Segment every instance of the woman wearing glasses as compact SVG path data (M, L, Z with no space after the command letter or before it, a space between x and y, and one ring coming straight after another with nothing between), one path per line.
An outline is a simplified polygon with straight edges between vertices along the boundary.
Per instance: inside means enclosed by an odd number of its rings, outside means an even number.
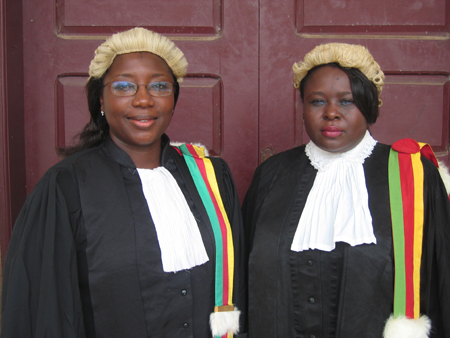
M168 38L142 28L136 28L112 36L97 49L89 70L90 77L86 86L91 120L82 131L78 145L60 151L66 158L48 171L28 198L15 226L5 264L2 298L2 337L192 337L231 336L239 331L239 321L245 321L239 310L245 308L244 271L241 257L242 227L239 203L229 168L222 159L205 157L201 148L190 145L172 147L165 132L171 122L179 92L179 83L186 74L187 62L182 53Z

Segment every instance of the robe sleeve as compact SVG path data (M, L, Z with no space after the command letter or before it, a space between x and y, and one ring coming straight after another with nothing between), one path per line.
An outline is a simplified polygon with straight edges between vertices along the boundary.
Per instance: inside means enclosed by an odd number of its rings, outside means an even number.
M432 325L430 337L450 338L450 236L450 204L444 185L436 168L430 161L423 159L424 169L426 202L424 232L424 248L422 262L423 266L421 274L423 281L421 284L421 312L426 314L431 319Z
M271 187L273 181L280 166L284 166L289 161L286 161L286 153L288 157L291 152L285 152L273 156L264 162L256 169L250 186L243 201L242 210L244 224L247 253L250 253L252 249L254 236L256 225L258 221L258 217L261 212L262 205Z
M72 188L68 189L76 192L69 170L52 168L43 177L28 197L14 227L5 262L2 295L2 327L1 338L52 337L85 337L82 309L78 284L77 261L76 248L71 220L78 217L73 203L67 200L67 194L62 193L61 178L66 177L65 182L71 181Z
M232 229L235 260L234 282L233 291L233 304L241 311L240 320L240 330L238 335L235 335L236 338L243 338L247 337L247 295L246 268L247 264L245 250L244 232L240 204L231 171L225 161L219 158L211 158L213 164L215 168L218 183L225 209Z

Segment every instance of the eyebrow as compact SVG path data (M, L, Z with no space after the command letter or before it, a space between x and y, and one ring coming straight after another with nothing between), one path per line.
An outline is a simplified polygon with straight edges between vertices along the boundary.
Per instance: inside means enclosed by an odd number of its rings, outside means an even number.
M134 77L135 75L127 73L121 73L123 74L118 74L114 77ZM153 73L155 74L151 74L151 76L152 78L164 76L167 76L167 74L161 73Z
M338 95L342 96L345 95L352 95L354 94L350 91L346 91L342 92L338 92ZM316 92L312 92L308 94L308 96L311 95L320 95L324 96L325 94L325 92L322 92L318 91Z

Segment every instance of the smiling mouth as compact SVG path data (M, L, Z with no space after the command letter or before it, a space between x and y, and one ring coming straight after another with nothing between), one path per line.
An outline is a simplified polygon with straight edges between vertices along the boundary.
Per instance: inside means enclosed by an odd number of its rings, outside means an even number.
M154 124L157 118L152 117L143 119L141 118L135 117L133 117L126 118L137 127L143 129L148 128Z

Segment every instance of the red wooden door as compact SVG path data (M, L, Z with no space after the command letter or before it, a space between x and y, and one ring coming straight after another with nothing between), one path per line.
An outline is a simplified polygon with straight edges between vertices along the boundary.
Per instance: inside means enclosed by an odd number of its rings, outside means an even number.
M371 127L374 137L380 142L391 144L398 139L408 137L431 144L441 159L448 162L449 133L450 53L450 0L438 0L393 1L389 0L306 0L284 1L260 0L260 81L259 144L262 159L273 154L307 142L308 138L302 124L302 105L298 94L292 86L292 63L300 59L316 45L331 42L341 42L359 44L368 47L386 75L386 84L381 96L383 103L377 123Z

